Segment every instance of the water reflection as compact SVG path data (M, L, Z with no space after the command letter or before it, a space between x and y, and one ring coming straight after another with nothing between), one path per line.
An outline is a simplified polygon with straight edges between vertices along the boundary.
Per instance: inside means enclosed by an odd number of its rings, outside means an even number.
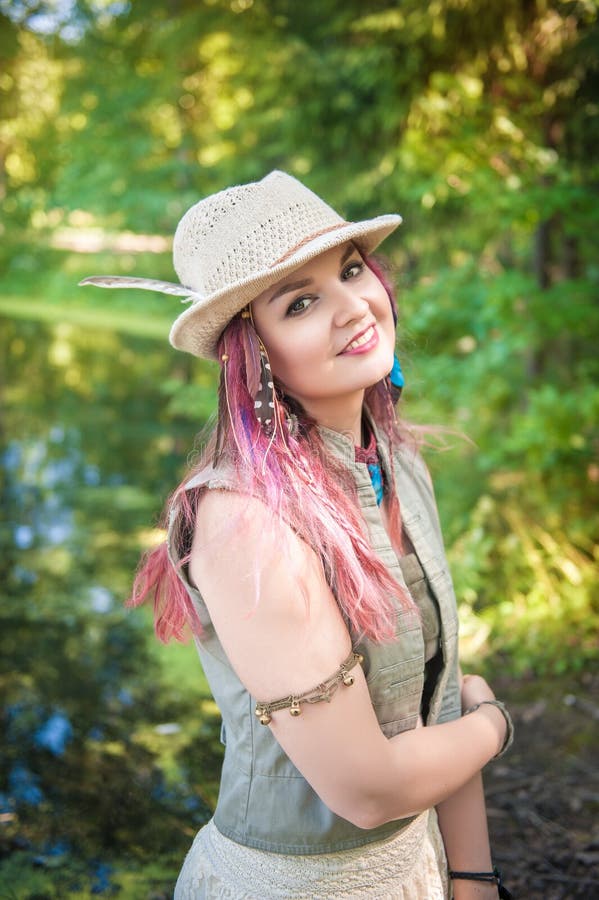
M98 861L105 853L166 854L165 871L177 865L193 831L206 818L216 790L221 754L214 706L203 699L206 688L194 652L166 657L157 651L147 614L122 609L140 552L166 495L181 476L194 434L211 408L214 377L209 368L180 356L160 342L118 334L6 319L0 321L0 405L1 544L0 681L3 697L0 815L13 845L30 851L30 864L53 866L66 855ZM187 408L174 408L177 385L186 393Z
M90 333L65 324L53 328L43 324L4 320L2 324L2 348L5 370L3 394L4 420L0 462L4 487L4 527L9 529L13 543L12 574L61 575L63 588L80 582L82 559L86 557L85 581L101 572L102 579L91 587L93 608L107 607L99 592L126 589L137 553L135 533L154 521L163 498L180 475L193 432L202 425L202 418L169 411L174 384L179 383L192 396L195 389L202 407L211 392L193 382L193 368L160 343L105 333ZM90 559L90 549L117 541L122 552L119 561L114 556ZM45 560L50 547L64 550L61 565L55 553L53 566ZM199 380L207 378L198 365Z

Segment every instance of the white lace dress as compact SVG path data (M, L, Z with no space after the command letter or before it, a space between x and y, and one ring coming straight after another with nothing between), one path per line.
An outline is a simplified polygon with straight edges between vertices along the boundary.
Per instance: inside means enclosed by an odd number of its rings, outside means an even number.
M211 821L199 831L186 858L175 889L174 900L274 900L278 898L291 898L295 900L348 899L375 898L379 900L446 900L450 897L445 854L435 812L431 810L423 813L397 835L362 847L337 853L297 856L261 851L237 843L223 836Z

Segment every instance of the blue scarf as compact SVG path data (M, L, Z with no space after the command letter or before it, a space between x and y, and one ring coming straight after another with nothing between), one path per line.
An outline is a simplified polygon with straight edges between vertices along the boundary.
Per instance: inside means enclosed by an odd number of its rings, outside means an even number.
M383 476L374 433L370 432L368 444L366 448L355 446L355 458L356 462L363 463L367 465L376 498L377 505L381 505L384 495L384 485Z

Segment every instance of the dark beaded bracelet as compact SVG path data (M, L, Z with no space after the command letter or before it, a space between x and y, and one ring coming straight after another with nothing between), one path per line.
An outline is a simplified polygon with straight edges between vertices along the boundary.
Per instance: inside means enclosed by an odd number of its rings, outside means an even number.
M483 882L497 885L499 900L514 900L513 896L509 890L503 885L501 871L495 866L491 872L479 872L449 871L449 877L453 880L466 880Z
M504 703L497 700L485 700L472 706L464 711L463 716L467 715L475 711L484 705L492 705L499 709L505 719L506 725L506 734L503 745L497 754L492 759L497 759L504 755L512 745L514 738L514 726L510 715Z

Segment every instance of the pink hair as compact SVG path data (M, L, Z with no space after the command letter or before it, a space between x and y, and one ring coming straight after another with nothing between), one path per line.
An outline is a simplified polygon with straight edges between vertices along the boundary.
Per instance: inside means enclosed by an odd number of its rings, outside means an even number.
M311 547L322 562L329 585L353 631L377 641L393 637L397 600L403 607L413 607L411 599L391 575L368 543L350 471L326 451L317 426L294 401L277 390L274 415L275 427L273 435L266 434L255 417L253 395L260 375L258 341L251 319L238 315L231 321L219 339L218 358L225 357L219 388L218 426L195 468L195 473L222 456L233 467L239 492L260 498L274 513L274 519L285 523ZM177 569L169 558L165 543L143 556L128 605L138 605L151 596L154 601L156 635L162 640L183 639L187 624L200 636L201 625L188 593L176 570L188 562L200 489L186 490L189 473L165 506L165 525L176 508ZM403 440L397 422L386 378L367 390L365 400L377 426L385 432L391 449ZM393 544L401 551L402 531L400 508L393 479L388 492L389 525ZM394 294L380 266L370 258L367 263L386 288L396 316ZM297 427L291 430L287 425L290 415L297 416Z

